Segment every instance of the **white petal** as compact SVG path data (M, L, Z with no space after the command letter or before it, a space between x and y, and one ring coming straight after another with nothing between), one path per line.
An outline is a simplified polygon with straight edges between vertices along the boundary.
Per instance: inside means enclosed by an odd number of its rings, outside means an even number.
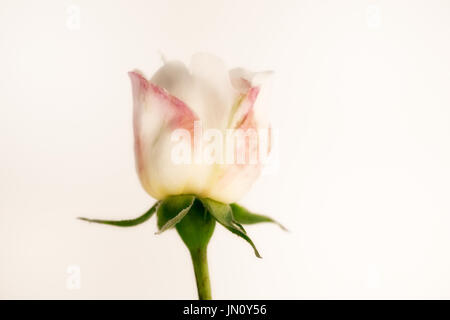
M191 93L194 89L194 81L189 71L185 65L181 62L177 61L168 61L155 73L151 79L151 82L162 88L166 89L170 94L176 97L181 100L194 110L195 104L193 101L189 101L190 99Z
M171 137L174 130L181 128L186 130L193 135L194 121L198 119L194 112L183 102L156 85L146 80L143 76L136 72L130 72L133 90L134 114L133 120L134 124L135 148L136 167L143 188L153 197L157 199L162 199L170 195L186 193L199 194L204 188L210 173L210 168L200 165L184 165L174 162L172 158L173 143Z
M228 122L231 109L236 98L236 93L231 84L228 70L224 62L219 57L204 53L197 53L192 56L190 65L190 69L195 82L196 89L201 97L201 101L196 109L204 123L204 128L211 128L224 129Z

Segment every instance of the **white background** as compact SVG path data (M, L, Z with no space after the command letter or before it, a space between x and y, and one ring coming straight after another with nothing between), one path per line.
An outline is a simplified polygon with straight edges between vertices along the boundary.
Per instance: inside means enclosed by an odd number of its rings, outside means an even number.
M215 1L0 1L0 298L105 298L184 299L197 298L189 254L174 230L156 237L155 219L135 228L125 229L83 223L74 217L131 218L142 214L154 201L141 188L134 167L131 115L131 90L127 72L137 68L150 75L161 65L159 50L168 57L188 61L191 54L202 50L221 56L230 67L241 66L256 70L274 69L272 117L279 134L279 170L262 177L240 202L254 211L272 215L292 231L286 234L273 225L257 225L246 228L265 258L257 260L248 244L218 226L208 249L214 297L218 299L296 298L450 298L450 44L450 1ZM70 286L70 266L80 267L80 288ZM72 19L79 8L80 25Z

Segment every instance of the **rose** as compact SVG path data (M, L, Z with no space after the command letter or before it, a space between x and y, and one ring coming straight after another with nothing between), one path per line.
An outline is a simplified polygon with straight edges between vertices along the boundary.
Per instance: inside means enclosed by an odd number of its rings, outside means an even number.
M128 73L131 79L133 95L135 152L136 167L143 188L155 199L164 199L169 196L184 194L191 194L225 203L231 203L240 199L248 190L260 174L263 165L262 160L270 150L270 133L267 145L262 143L263 138L259 134L253 141L251 133L243 136L244 144L232 139L226 143L233 143L232 150L235 154L246 155L245 163L214 163L194 162L181 164L173 161L174 142L173 133L177 130L184 128L195 142L194 132L195 122L200 122L203 129L213 129L224 135L227 130L260 132L265 129L270 132L270 128L263 114L259 113L256 103L261 90L261 82L269 72L253 73L239 68L228 71L221 60L213 56L205 54L196 54L191 58L190 70L181 62L167 62L148 80L140 73L136 71ZM256 163L248 160L255 154L259 157Z
M226 70L225 66L218 58L204 54L195 54L192 59L189 71L181 62L166 62L149 81L138 71L129 72L133 91L133 114L136 168L142 185L149 194L158 200L150 209L138 218L123 220L106 220L79 218L85 221L122 227L132 227L143 223L156 214L157 218L158 234L170 229L175 228L190 252L195 274L199 299L211 299L211 292L207 259L207 247L217 222L230 231L248 242L252 247L256 256L261 257L255 245L242 225L267 222L278 223L270 217L254 213L235 203L245 193L260 174L264 158L270 151L270 128L261 111L260 97L263 90L261 84L268 72L254 73L241 69ZM199 123L215 137L230 133L245 133L241 136L232 136L231 141L227 139L225 147L220 143L214 148L199 152L203 156L213 150L214 155L230 150L235 161L219 162L198 161L197 127ZM180 131L188 137L188 154L194 161L182 162L174 161L174 139ZM265 145L260 132L265 129L269 132ZM255 153L258 161L252 161ZM245 135L249 132L257 135ZM231 142L231 149L227 144Z

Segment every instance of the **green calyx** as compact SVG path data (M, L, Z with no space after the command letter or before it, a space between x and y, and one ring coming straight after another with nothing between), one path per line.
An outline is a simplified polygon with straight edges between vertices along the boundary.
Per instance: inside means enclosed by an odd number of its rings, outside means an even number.
M168 197L155 203L148 211L138 218L125 220L105 220L82 218L78 218L84 221L121 227L129 227L138 225L148 220L156 211L158 231L155 234L160 234L174 227L189 250L193 264L199 300L208 300L212 298L207 259L207 247L210 239L214 231L216 221L233 233L247 241L252 247L256 256L261 259L260 254L242 226L242 224L252 224L264 222L270 222L275 223L285 230L283 226L269 217L252 213L245 208L236 204L226 204L207 198L200 198L193 195L179 195Z
M82 218L78 218L84 221L122 227L129 227L138 225L148 220L156 211L158 231L155 234L160 234L169 229L175 227L183 241L190 250L206 247L213 233L216 221L233 233L247 241L252 247L256 256L262 258L253 242L242 225L253 224L267 222L274 223L284 230L288 230L270 217L253 213L241 206L235 203L229 204L222 203L208 198L202 198L192 195L179 195L168 197L155 203L150 209L141 216L135 219L119 220L105 220Z
M183 241L190 251L198 249L206 248L213 233L215 226L215 220L204 208L202 204L195 196L187 195L169 197L162 201L158 207L157 214L157 223L159 230L156 234L159 234L175 226L176 229Z

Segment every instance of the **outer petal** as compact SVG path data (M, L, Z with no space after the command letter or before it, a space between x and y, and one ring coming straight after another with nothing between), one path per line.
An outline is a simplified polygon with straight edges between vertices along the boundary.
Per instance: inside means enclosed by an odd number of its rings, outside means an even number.
M242 68L236 68L229 71L229 73L231 82L234 88L243 95L247 94L251 89L257 87L261 90L258 91L258 99L254 102L255 117L259 126L265 127L269 127L269 114L271 102L270 89L273 72L272 71L254 72L249 71ZM240 116L246 112L241 112Z
M227 128L238 128L239 126L252 110L255 102L260 90L259 87L251 87L247 92L247 94L243 96L239 99L239 103L238 103L233 111L230 115L230 122Z
M239 144L235 144L235 156L238 154L246 154L245 163L241 164L237 163L220 165L216 170L212 180L211 187L207 194L208 197L225 203L231 203L240 199L250 188L253 183L259 176L262 169L262 165L260 157L260 152L268 152L270 150L260 147L261 137L258 137L257 144L252 144L247 139L245 144L240 146ZM242 116L237 117L236 125L231 128L245 131L250 130L258 131L259 127L254 115L253 106L259 91L258 88L251 88L244 97L239 107L248 111ZM258 154L257 163L251 163L249 157L251 153Z
M205 181L210 169L202 166L175 164L171 156L173 145L171 135L175 129L184 129L193 136L194 121L198 119L196 115L185 103L158 86L148 81L138 72L129 72L132 84L134 110L133 115L136 167L141 183L146 191L153 197L157 199L162 199L169 195L187 193L199 193L203 190Z

